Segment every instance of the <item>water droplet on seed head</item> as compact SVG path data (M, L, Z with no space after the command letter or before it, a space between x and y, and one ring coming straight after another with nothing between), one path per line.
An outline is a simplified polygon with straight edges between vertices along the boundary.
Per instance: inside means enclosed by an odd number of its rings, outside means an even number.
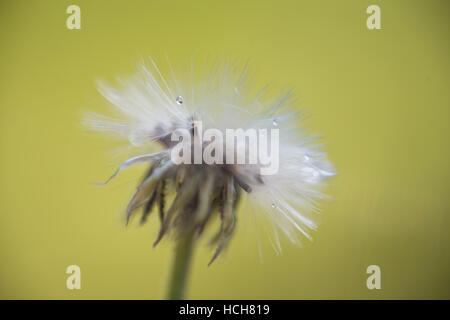
M183 97L182 96L178 96L177 98L176 96L176 103L180 105L183 104L184 100L183 102Z

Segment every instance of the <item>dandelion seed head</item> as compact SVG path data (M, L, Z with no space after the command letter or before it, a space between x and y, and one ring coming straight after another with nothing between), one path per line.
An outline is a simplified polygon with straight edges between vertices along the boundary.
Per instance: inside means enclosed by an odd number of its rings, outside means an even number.
M279 247L279 231L295 243L299 242L299 235L310 239L309 231L316 229L314 214L318 209L318 200L325 198L321 192L324 182L335 174L332 166L325 154L299 126L299 114L294 108L290 92L284 93L273 99L264 96L264 89L254 95L250 92L246 68L239 73L232 65L214 68L194 83L192 78L185 82L179 81L171 70L171 77L166 80L154 62L151 66L144 64L140 66L138 74L118 81L120 85L116 87L103 83L99 83L99 91L120 116L115 118L94 113L90 114L85 121L90 127L98 131L111 133L126 140L134 147L156 145L160 151L138 155L125 161L111 178L120 171L138 162L146 162L150 167L127 206L127 220L142 208L141 222L145 222L151 211L158 211L161 225L155 245L170 231L181 235L190 232L200 235L212 217L218 215L222 223L215 240L217 247L212 262L225 246L233 233L237 214L237 204L243 191L248 194L246 200L258 206L262 215L266 215L274 226L275 241ZM195 121L202 121L204 129L216 128L224 132L228 129L270 129L276 127L279 131L279 168L276 174L263 176L259 174L260 165L235 164L191 165L185 164L175 165L170 156L174 143L169 137L178 128L192 129ZM168 194L175 194L172 203L166 203Z

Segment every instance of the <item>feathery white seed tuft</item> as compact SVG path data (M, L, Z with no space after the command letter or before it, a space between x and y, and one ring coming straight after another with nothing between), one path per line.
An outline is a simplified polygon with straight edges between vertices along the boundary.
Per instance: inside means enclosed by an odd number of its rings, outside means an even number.
M290 92L273 99L265 98L265 88L252 97L248 86L246 67L242 72L238 72L230 65L212 69L208 75L200 79L194 85L192 77L184 83L173 77L169 82L164 78L152 59L151 67L143 64L136 76L125 79L119 79L120 89L103 83L99 87L100 92L121 115L118 119L92 113L86 120L87 124L98 131L109 132L126 139L134 146L140 146L158 142L164 146L163 150L155 153L138 155L125 161L108 181L121 170L137 162L157 162L157 169L165 163L163 179L172 178L177 183L197 179L199 193L208 192L209 197L199 195L195 201L197 218L191 218L203 228L208 212L214 201L214 182L210 178L206 189L202 182L202 171L212 173L208 176L221 181L219 198L228 193L231 200L235 199L239 187L248 192L248 201L259 206L262 212L268 216L272 223L294 243L299 241L298 233L310 239L309 230L317 229L312 215L318 210L317 201L325 196L320 191L325 180L335 175L333 167L327 160L325 153L314 142L313 138L305 135L299 126L299 117L301 113L293 110ZM275 175L259 176L254 166L236 164L232 165L213 166L201 165L194 170L186 169L174 169L173 164L168 162L172 145L163 142L177 128L190 128L194 120L203 122L203 130L214 128L224 131L228 129L279 129L279 170ZM154 178L147 191L145 183L147 178L139 187L134 199L140 199L130 203L128 215L147 200L157 201L160 191ZM228 218L233 220L223 222L223 241L219 244L218 253L229 236L224 229L233 227L235 221L230 212ZM163 223L162 232L171 227L173 222L173 217L168 217ZM192 207L192 200L180 199L179 206ZM232 209L222 197L217 207L225 206L228 211ZM225 175L231 175L236 184L227 184ZM275 241L280 249L278 231L274 229ZM176 208L169 208L167 215L175 213ZM196 197L192 193L184 197ZM187 172L192 175L185 178Z

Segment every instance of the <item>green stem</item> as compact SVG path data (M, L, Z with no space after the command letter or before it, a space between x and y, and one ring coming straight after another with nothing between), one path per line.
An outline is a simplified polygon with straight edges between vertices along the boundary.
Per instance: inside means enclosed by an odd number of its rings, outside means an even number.
M194 239L193 234L187 235L178 242L175 252L175 255L172 268L170 281L169 285L168 300L182 300L184 297L185 290L193 248Z

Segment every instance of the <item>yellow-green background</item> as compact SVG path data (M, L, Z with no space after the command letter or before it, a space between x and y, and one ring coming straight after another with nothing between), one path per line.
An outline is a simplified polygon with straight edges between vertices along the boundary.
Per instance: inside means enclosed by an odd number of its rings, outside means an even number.
M95 79L133 73L137 60L150 55L163 60L166 54L176 63L189 61L191 53L200 57L249 59L256 86L271 82L281 87L294 87L302 107L309 107L308 128L324 136L327 150L339 173L328 190L333 198L323 204L319 231L313 234L315 241L298 248L285 241L281 257L276 255L267 241L261 240L263 259L261 263L248 226L240 225L228 251L211 267L206 267L213 250L203 245L197 251L188 293L190 298L206 299L229 298L311 299L328 298L349 299L450 298L449 141L449 55L450 7L448 1L283 1L234 1L0 1L0 298L63 299L121 298L162 299L173 247L166 241L153 250L152 243L157 233L157 219L151 219L149 225L124 228L120 216L143 168L128 171L105 189L93 187L92 182L102 180L114 171L112 152L118 144L84 132L79 123L84 110L104 111L104 104L95 87ZM80 265L82 272L82 289L70 291L65 286L65 268L71 264ZM369 31L366 27L366 7L377 3L381 8L382 30ZM366 289L366 267L372 264L380 265L382 273L382 290ZM66 6L77 3L81 8L82 30L66 29Z

